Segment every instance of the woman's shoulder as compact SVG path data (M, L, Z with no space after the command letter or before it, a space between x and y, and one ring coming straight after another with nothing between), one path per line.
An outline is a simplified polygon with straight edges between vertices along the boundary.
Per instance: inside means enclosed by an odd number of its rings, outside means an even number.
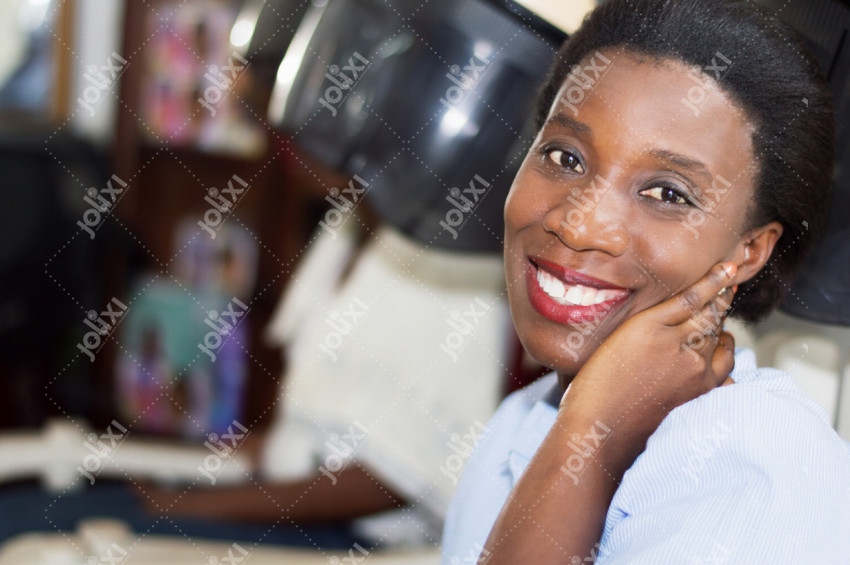
M780 442L773 448L780 448L816 438L832 446L838 446L844 455L848 455L846 445L832 428L826 413L820 406L806 395L787 372L771 368L758 368L754 353L747 349L738 349L735 358L735 368L731 376L736 383L718 388L673 410L658 429L660 437L678 429L685 433L721 427L729 427L729 436L743 442L764 445L772 440Z
M850 476L850 444L842 440L832 427L824 410L804 393L788 373L775 369L757 367L755 356L751 350L739 349L736 353L736 365L732 375L735 384L720 387L673 410L659 427L648 443L646 449L663 447L667 451L675 444L689 450L716 451L722 449L726 456L756 464L764 470L785 470L794 465L804 468L815 461L820 465L833 466L846 470L845 479Z
M604 535L604 555L669 555L673 546L710 555L720 546L725 555L748 556L759 547L769 547L793 556L803 549L825 551L850 531L850 449L831 427L824 411L804 395L789 374L778 370L757 368L752 352L740 349L736 354L735 384L718 388L673 410L649 439L646 448L625 475L610 507ZM666 542L646 533L664 530ZM624 562L654 562L635 558ZM841 552L848 548L846 540L841 542ZM781 532L795 532L794 536L783 536ZM747 557L735 562L755 562Z
M646 449L627 473L622 485L624 500L634 487L662 478L670 487L667 493L672 497L700 497L733 492L736 488L763 493L774 504L797 506L799 502L815 507L820 503L829 506L839 503L850 505L850 444L842 440L831 426L824 410L804 394L788 373L774 369L757 368L753 352L739 349L736 353L735 384L720 387L674 409L649 439Z

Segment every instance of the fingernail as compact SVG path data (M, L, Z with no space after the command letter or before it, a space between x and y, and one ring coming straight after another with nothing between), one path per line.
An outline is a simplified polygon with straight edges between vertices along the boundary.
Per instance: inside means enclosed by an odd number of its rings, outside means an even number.
M738 285L733 285L733 288L732 286L733 293L737 293L738 287Z
M737 267L735 263L731 262L728 262L723 264L723 268L727 275L731 278L736 273L737 269Z

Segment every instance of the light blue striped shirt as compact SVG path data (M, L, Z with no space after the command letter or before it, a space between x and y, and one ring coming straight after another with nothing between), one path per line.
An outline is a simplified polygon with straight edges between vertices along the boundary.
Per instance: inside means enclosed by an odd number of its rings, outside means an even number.
M571 563L625 564L782 564L787 563L850 564L850 444L843 442L831 427L823 410L803 393L787 373L773 369L758 369L752 351L738 348L733 376L736 384L717 388L673 410L648 440L646 448L624 476L608 510L603 535L593 555L574 557ZM552 374L509 396L494 415L463 472L444 527L443 564L456 565L478 562L484 543L507 496L553 424L558 400L556 375ZM565 464L580 473L580 460L567 458L595 442L588 439L583 447L565 448ZM604 424L595 431L604 438Z

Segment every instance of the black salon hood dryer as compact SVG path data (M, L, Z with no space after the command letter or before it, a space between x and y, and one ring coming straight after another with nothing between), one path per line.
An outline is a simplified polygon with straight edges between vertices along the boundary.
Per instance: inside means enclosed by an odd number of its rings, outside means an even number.
M269 122L292 137L297 146L325 166L352 179L355 190L363 189L370 208L385 222L428 247L470 252L500 252L502 247L504 201L516 171L534 134L530 120L536 94L566 33L517 3L482 0L392 0L332 0L308 4L278 70L270 103ZM346 207L335 188L329 186L329 198Z
M825 234L802 267L780 308L790 314L818 322L850 326L850 4L845 0L758 0L765 6L802 35L811 48L827 77L835 103L837 130L837 152L832 184L833 190L829 222Z
M531 105L559 46L596 0L574 0L568 4L546 0L429 0L315 0L311 3L292 0L246 0L246 13L262 5L252 46L252 61L283 58L272 76L271 65L266 66L267 81L273 88L268 121L290 135L299 147L320 163L353 179L355 174L369 183L367 199L380 218L425 245L459 251L496 252L501 250L503 204L514 175L531 140ZM850 31L850 11L847 0L757 0L804 36L827 74L837 106L838 148L830 222L824 237L801 270L781 307L791 314L821 322L850 325Z

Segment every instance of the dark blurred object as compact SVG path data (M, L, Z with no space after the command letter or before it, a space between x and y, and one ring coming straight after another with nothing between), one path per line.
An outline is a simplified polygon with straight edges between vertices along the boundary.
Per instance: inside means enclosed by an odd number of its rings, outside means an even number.
M0 361L0 426L38 426L47 415L58 411L91 416L100 397L92 392L93 367L87 361L74 363L75 346L87 329L83 322L86 311L101 307L110 278L103 276L110 266L108 260L115 249L126 258L129 245L122 231L107 221L94 243L76 225L87 205L83 200L87 187L100 185L109 176L105 155L90 145L69 137L51 132L30 131L13 134L0 133L0 169L3 186L3 204L0 208L0 221L5 235L0 241Z
M850 7L832 0L758 0L805 37L827 75L835 101L837 121L837 155L833 181L833 198L828 228L822 240L805 263L782 306L786 312L815 321L836 324L850 325L850 36Z
M270 106L270 121L285 130L299 146L324 165L351 177L356 189L363 188L368 202L382 220L426 245L466 251L500 252L503 229L502 211L505 197L533 134L530 117L536 93L564 35L513 3L475 0L394 1L392 5L374 0L340 0L309 6L279 68ZM341 194L329 186L329 200Z

